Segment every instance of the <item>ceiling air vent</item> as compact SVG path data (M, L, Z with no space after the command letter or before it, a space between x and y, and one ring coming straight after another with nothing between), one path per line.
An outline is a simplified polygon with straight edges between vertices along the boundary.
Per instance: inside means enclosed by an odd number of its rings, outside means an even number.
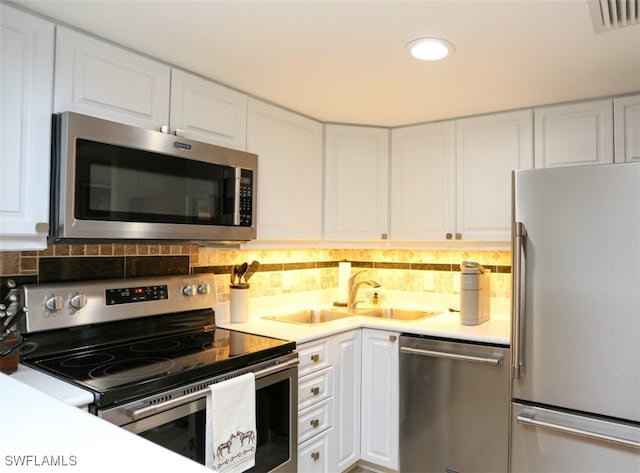
M640 24L640 0L589 0L590 9L595 31L600 32L622 27Z

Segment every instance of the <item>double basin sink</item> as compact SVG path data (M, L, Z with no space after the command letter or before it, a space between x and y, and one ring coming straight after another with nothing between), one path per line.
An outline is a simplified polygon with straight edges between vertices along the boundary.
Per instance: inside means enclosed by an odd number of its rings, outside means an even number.
M441 314L443 311L431 310L420 310L393 308L374 308L370 309L359 309L354 312L350 312L345 309L307 309L285 314L272 315L262 317L265 319L298 324L311 325L319 324L358 315L392 320L407 321L418 321Z

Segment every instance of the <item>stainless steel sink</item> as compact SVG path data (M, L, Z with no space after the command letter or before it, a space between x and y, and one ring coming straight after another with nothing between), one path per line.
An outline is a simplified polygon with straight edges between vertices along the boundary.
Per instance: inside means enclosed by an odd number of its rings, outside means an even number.
M345 311L326 309L319 310L303 310L291 313L266 316L263 316L264 319L300 324L310 325L328 322L356 315Z
M443 311L433 310L423 310L392 308L378 308L374 309L359 309L352 313L345 310L336 309L302 310L291 313L263 316L264 319L297 324L310 325L314 325L329 322L347 317L360 315L370 317L374 317L402 321L418 321L441 314Z
M438 315L442 313L442 311L436 310L420 310L412 309L390 308L383 308L379 309L370 309L356 312L360 315L390 319L402 321L417 321Z

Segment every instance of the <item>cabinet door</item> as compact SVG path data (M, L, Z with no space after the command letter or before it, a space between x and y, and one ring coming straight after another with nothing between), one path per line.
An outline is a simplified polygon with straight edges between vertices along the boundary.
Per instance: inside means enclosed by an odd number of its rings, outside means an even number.
M387 129L367 127L327 125L325 129L325 239L337 239L378 240L387 238L388 226L388 177L389 133Z
M335 450L337 465L334 471L344 471L360 459L360 427L361 393L360 389L361 369L361 330L356 330L334 336L334 367L336 380L334 398L334 420L333 424L336 438L336 446Z
M321 239L322 155L322 125L318 122L269 104L249 98L247 138L247 150L259 156L258 189L258 220L257 235L259 240L317 240Z
M391 166L391 239L396 240L443 240L447 232L452 232L455 226L455 121L442 122L394 129L391 134L392 143Z
M361 440L361 459L396 471L398 467L399 417L398 394L399 381L398 377L399 369L399 334L391 332L367 329L363 329L362 336L362 355Z
M614 100L614 119L615 163L632 162L636 162L640 161L640 94L631 96L616 98Z
M521 111L500 113L457 120L457 160L456 239L494 241L510 241L511 233L511 171L517 169L533 168L532 134L533 130L531 109Z
M54 52L54 24L14 9L4 4L0 4L0 118L0 168L3 177L0 186L0 250L33 250L46 248L49 216L49 189L51 117L53 92L52 87Z
M188 138L240 150L246 150L246 130L247 96L218 84L186 72L176 69L172 69L171 82L171 106L170 125L172 130L180 129L184 131L184 136Z
M610 99L535 108L535 168L562 167L576 165L613 163L613 105Z
M168 125L169 117L170 67L166 65L104 41L58 26L57 31L54 108L56 112L73 111L135 126L159 130L162 125Z
M328 430L299 445L298 448L298 460L297 471L305 473L333 473L336 471L331 467L330 456L330 443L331 429Z

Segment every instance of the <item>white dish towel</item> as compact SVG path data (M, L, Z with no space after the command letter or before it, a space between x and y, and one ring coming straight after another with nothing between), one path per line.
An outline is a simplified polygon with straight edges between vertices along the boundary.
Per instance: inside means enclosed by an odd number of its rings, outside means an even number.
M241 473L255 465L255 456L257 444L257 438L255 414L255 374L249 373L210 386L210 392L207 396L206 417L207 444L206 459L206 466L218 472L231 473Z

